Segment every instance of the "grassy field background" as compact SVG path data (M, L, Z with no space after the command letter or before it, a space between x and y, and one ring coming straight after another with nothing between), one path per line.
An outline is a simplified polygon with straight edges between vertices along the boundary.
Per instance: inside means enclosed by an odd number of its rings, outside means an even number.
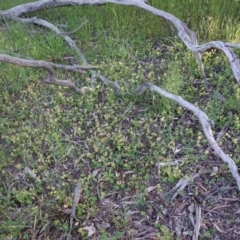
M72 206L73 192L77 182L81 179L81 196L77 209L72 235L76 239L90 239L85 227L95 225L95 232L91 239L135 239L137 235L134 223L137 221L153 227L151 231L156 232L157 239L176 239L175 233L164 219L163 209L173 205L169 202L163 202L162 197L178 180L191 174L200 168L210 172L216 166L226 168L209 149L197 119L189 112L170 101L149 92L139 98L130 95L116 96L112 89L97 82L94 91L81 96L77 95L62 87L43 85L39 82L45 75L45 71L0 63L0 90L0 233L1 239L64 239L65 234L69 232L69 214ZM177 32L165 21L137 8L109 4L102 6L64 7L44 11L32 14L50 21L75 40L90 64L99 66L98 72L119 83L123 90L131 91L141 84L144 78L173 93L179 95L203 109L215 123L213 131L216 135L227 122L228 130L219 143L226 153L240 164L240 122L240 91L223 54L217 51L213 51L202 54L208 78L207 82L202 78L194 57L177 37ZM200 44L213 39L240 43L239 18L240 5L237 1L213 0L201 1L149 0L150 5L173 14L188 24L191 29L196 32ZM47 29L31 25L25 25L3 18L0 24L0 53L67 64L79 63L75 53L62 39ZM201 183L204 187L235 185L227 169L226 175L201 179ZM73 80L78 87L89 86L89 74L81 75L58 70L58 78ZM0 5L0 11L23 3L32 1L3 1ZM218 233L214 227L201 232L203 239ZM199 189L193 184L194 197L199 195ZM219 94L227 99L223 102L218 98ZM26 168L33 172L32 176L26 173ZM77 32L73 31L87 21ZM232 192L233 196L237 195L236 187ZM155 186L151 192L149 186ZM175 161L178 165L169 164ZM213 204L210 200L206 204Z

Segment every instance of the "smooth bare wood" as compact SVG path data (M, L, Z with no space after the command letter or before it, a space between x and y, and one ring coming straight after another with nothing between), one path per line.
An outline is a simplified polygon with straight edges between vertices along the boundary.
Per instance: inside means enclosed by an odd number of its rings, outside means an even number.
M24 67L31 67L43 69L47 71L48 73L48 77L41 82L43 83L69 87L71 89L77 93L81 94L85 94L85 92L90 91L92 91L92 89L88 87L84 87L80 89L76 87L74 83L70 80L60 80L56 79L56 75L54 70L50 63L44 61L38 60L30 60L19 58L14 57L4 54L0 54L0 62L5 62ZM61 68L68 70L72 70L71 68L75 66L52 64L54 67ZM76 65L75 71L76 70L82 69L80 65Z
M101 5L109 3L130 6L135 6L149 12L170 22L175 26L178 32L178 35L186 46L190 50L195 54L196 59L199 64L203 76L205 76L204 67L202 62L200 53L201 53L213 48L218 49L224 53L228 59L234 76L239 84L240 82L240 65L239 60L233 50L233 48L240 48L240 44L234 44L226 42L218 41L213 41L200 45L198 45L196 34L188 28L186 24L177 18L173 15L164 11L157 9L149 5L142 0L40 0L40 1L24 4L15 7L5 11L0 11L0 16L13 18L17 19L25 14L56 7L65 6L97 5ZM84 63L88 63L84 59L82 59Z
M42 19L34 18L25 18L26 14L35 12L46 9L63 6L99 5L110 3L115 4L138 7L170 22L174 25L178 32L178 35L189 50L193 52L199 64L203 76L205 76L204 67L199 54L213 48L218 49L224 53L228 60L234 76L239 84L240 82L240 65L239 60L233 50L235 48L239 49L240 45L221 41L213 41L200 45L198 45L196 34L188 28L186 24L171 14L155 8L145 3L145 0L42 0L20 5L5 11L0 11L0 16L7 18L11 18L24 23L34 23L46 27L50 29L60 36L64 38L67 43L75 50L83 64L88 66L89 65L83 54L72 39L68 35L63 33L54 25ZM139 95L143 93L148 89L174 101L181 106L190 110L197 116L202 126L205 135L210 145L221 159L228 164L230 170L237 184L239 191L240 189L240 178L237 167L234 161L222 151L214 137L211 128L212 121L207 116L205 113L194 105L188 102L179 96L174 95L150 83L145 83L137 89L134 93ZM79 90L70 80L59 80L55 78L55 73L52 67L48 64L46 62L40 61L33 62L28 60L14 59L6 55L0 57L0 61L14 64L25 67L35 67L42 68L48 71L48 78L44 79L44 83L54 84L69 87L76 92L82 94L87 91L92 89L86 87ZM91 70L92 79L91 77L92 86L96 78L106 84L110 84L115 90L117 94L123 94L118 84L103 76L97 75L95 71Z
M212 131L211 126L214 122L208 118L206 114L200 109L193 104L183 99L182 97L172 94L165 90L161 89L161 88L150 83L145 83L137 89L136 93L141 94L148 89L152 91L156 92L165 97L174 101L184 108L186 108L194 113L197 117L202 125L203 131L210 145L214 150L217 155L226 163L227 163L232 174L237 183L238 188L240 191L240 178L236 164L233 159L226 155L219 146L213 135Z

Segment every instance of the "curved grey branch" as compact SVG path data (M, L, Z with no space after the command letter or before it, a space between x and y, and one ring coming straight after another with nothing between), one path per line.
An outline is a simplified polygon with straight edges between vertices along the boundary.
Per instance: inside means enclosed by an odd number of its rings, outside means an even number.
M41 0L36 2L21 5L5 11L0 11L0 16L5 17L9 17L25 23L33 23L47 27L65 39L72 48L75 49L84 65L89 65L81 51L70 37L63 33L54 25L44 20L35 18L25 19L22 15L29 13L55 7L75 5L99 5L109 3L139 7L147 11L172 23L176 28L179 36L187 47L189 49L194 53L203 74L205 74L203 65L201 59L200 53L207 51L208 49L215 48L223 51L229 61L233 74L239 84L240 82L240 67L239 60L234 52L232 48L240 48L240 44L235 44L219 41L212 41L198 46L196 34L188 28L186 24L171 14L168 13L155 8L147 4L142 0ZM227 163L233 176L237 183L238 188L240 191L240 177L238 173L237 167L234 161L224 153L218 145L212 134L211 125L212 122L202 110L178 96L172 94L150 83L145 83L134 92L137 94L141 94L148 89L157 93L176 102L181 106L190 110L197 116L202 126L205 135L210 145L222 160ZM74 84L69 80L55 80L55 74L51 66L41 61L34 62L37 64L30 63L25 60L19 63L12 60L9 60L8 62L22 66L40 67L46 69L50 76L43 82L52 84L68 86L78 93L81 93L81 89L76 88ZM118 84L102 76L98 76L95 71L91 71L92 76L91 83L96 79L100 80L104 83L110 84L118 94L123 94ZM6 61L6 56L3 60Z
M51 84L60 86L64 86L68 87L75 92L82 95L87 91L92 91L92 89L88 87L84 87L80 89L76 87L74 83L70 80L62 80L56 79L56 75L54 70L50 63L44 61L36 60L30 60L19 58L18 58L3 54L0 54L0 62L5 62L24 67L32 67L36 68L45 69L48 73L48 77L42 81L45 84ZM53 64L55 68L56 67L65 68L70 68L74 66L66 66L62 65L58 66L57 64ZM76 65L76 71L80 66ZM69 70L73 70L71 69L66 69Z
M56 7L65 6L97 5L101 5L105 4L110 3L121 5L134 6L138 7L155 15L164 19L171 22L176 28L179 36L190 51L191 50L195 55L196 59L198 62L202 73L205 78L204 66L202 62L200 53L204 52L212 48L218 49L224 52L229 61L233 74L239 84L240 82L240 62L232 48L240 48L240 44L234 44L226 42L218 41L214 41L210 42L200 45L198 45L196 34L188 28L186 24L177 18L173 15L164 11L157 9L147 4L146 4L144 0L40 0L40 1L24 4L15 7L5 11L0 11L0 15L4 17L17 18L21 17L25 14ZM77 54L81 57L82 63L87 64L86 60L81 52ZM78 52L73 43L71 43L75 50ZM52 27L53 31L57 32L56 26L54 31ZM43 21L42 24L46 24ZM61 31L59 34L62 35Z
M211 127L211 124L213 124L213 121L209 119L205 113L200 109L191 103L183 99L182 97L172 94L165 90L161 89L161 88L150 83L145 83L136 90L136 94L141 94L148 89L152 91L156 92L165 97L174 101L184 108L186 108L194 113L198 118L202 126L204 134L208 141L210 145L214 150L217 155L226 163L227 163L232 174L237 183L238 188L240 191L240 178L236 164L233 159L226 155L219 146L213 135Z

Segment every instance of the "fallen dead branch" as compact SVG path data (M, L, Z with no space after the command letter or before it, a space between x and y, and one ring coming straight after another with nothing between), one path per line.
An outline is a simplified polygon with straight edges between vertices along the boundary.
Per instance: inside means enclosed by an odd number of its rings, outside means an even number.
M149 5L143 0L77 0L40 0L40 1L24 4L14 7L5 11L0 11L0 16L14 19L18 21L31 23L30 22L50 28L65 39L79 54L83 63L87 64L85 57L77 47L73 40L65 34L60 31L52 24L44 20L36 18L26 19L20 17L24 15L30 13L39 11L44 9L48 9L63 6L79 6L88 4L91 5L102 5L108 3L119 4L117 5L135 6L140 8L151 13L168 21L174 25L178 32L178 35L186 46L190 50L195 54L196 59L199 64L202 73L205 77L204 67L202 62L200 53L204 52L210 49L218 49L224 53L228 59L233 73L238 83L240 83L240 65L239 60L233 50L233 48L240 48L240 45L227 42L217 41L213 41L200 45L198 45L196 34L188 28L186 24L171 14L155 8Z
M137 89L136 93L141 94L149 88L152 91L156 92L165 97L174 101L180 105L181 106L193 112L198 118L202 126L205 135L210 145L214 150L217 155L226 163L227 163L232 174L237 183L238 188L240 191L240 178L236 164L230 157L225 154L219 146L213 135L211 128L211 124L214 124L207 116L204 112L197 107L191 103L185 100L181 97L170 93L150 83L145 83Z
M80 89L76 87L74 83L70 80L60 80L56 79L56 75L54 70L53 67L57 68L61 68L66 70L77 71L81 71L82 67L83 69L86 68L79 65L73 66L56 64L43 61L34 60L30 60L13 57L5 54L0 54L0 62L5 62L24 67L29 67L40 68L45 70L49 73L46 79L42 80L42 83L46 84L50 84L69 87L69 88L75 92L80 94L84 94L87 91L92 91L92 88L88 87L84 87ZM87 68L92 68L89 66L87 66Z
M178 32L178 35L186 46L190 50L194 53L204 77L205 77L204 67L202 62L200 53L201 53L213 48L218 49L224 53L228 59L234 76L239 84L240 82L240 62L233 50L233 48L240 48L240 44L235 44L219 41L214 41L199 45L197 41L196 34L187 27L186 24L171 14L160 10L146 4L144 0L61 0L41 0L34 2L20 5L5 11L0 11L0 16L6 18L10 18L23 23L32 23L46 27L62 37L76 52L81 61L84 65L89 66L83 54L72 39L66 34L62 32L55 26L53 24L41 19L35 17L31 18L23 18L26 14L42 10L56 7L73 5L77 6L86 5L84 4L99 5L109 3L138 7L170 22L174 25ZM218 145L212 134L211 125L213 123L202 110L178 96L172 94L150 83L145 83L137 89L134 93L138 95L143 93L148 89L174 101L181 106L190 110L197 116L202 126L205 135L210 145L218 156L225 162L227 163L234 178L237 183L238 188L240 191L240 177L238 173L236 164L231 158L226 155ZM16 59L6 55L3 55L0 61L7 62L21 66L26 66L42 68L48 71L48 76L42 83L59 85L68 87L80 94L84 94L87 91L91 90L92 88L85 87L79 90L70 80L60 80L56 79L54 70L51 65L41 61L33 61ZM95 71L91 70L91 83L92 87L96 78L106 84L110 84L115 90L117 94L122 94L120 86L116 83L103 76L98 76Z

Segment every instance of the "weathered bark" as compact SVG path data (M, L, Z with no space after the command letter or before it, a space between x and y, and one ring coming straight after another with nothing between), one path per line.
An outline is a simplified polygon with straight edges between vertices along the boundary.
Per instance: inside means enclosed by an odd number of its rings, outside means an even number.
M92 69L95 67L87 66L82 66L78 65L74 66L64 65L51 63L43 61L31 60L29 60L18 58L3 54L0 54L0 62L5 62L24 67L31 67L45 69L48 73L48 77L41 82L45 84L50 84L69 87L71 89L77 93L82 94L83 94L87 91L91 91L93 89L88 87L84 87L80 89L76 87L74 83L70 80L60 80L56 79L56 75L54 70L53 67L57 68L61 68L66 70L77 71L83 71L80 69Z
M13 18L19 18L25 14L56 7L65 6L70 6L93 5L101 5L109 3L117 4L121 5L134 6L138 7L166 20L171 22L176 28L179 36L187 47L194 53L197 60L200 66L202 73L205 77L204 68L201 59L200 53L201 53L213 48L218 49L224 52L229 61L232 71L238 83L240 83L240 67L239 60L234 52L231 48L240 48L240 44L234 44L226 42L218 41L214 41L203 44L199 46L197 42L196 34L188 28L186 24L177 18L173 15L155 8L147 4L142 0L41 0L36 2L20 5L8 10L4 11L0 11L0 16L8 17ZM82 59L83 63L87 63Z

